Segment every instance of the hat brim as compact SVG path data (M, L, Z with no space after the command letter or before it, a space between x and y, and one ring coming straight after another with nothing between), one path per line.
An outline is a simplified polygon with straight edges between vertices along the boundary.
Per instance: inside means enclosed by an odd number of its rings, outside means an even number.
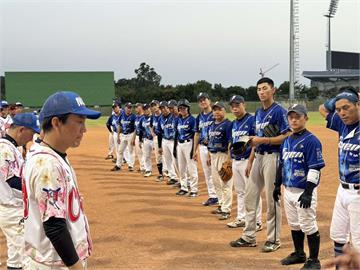
M97 119L101 116L101 112L100 112L86 108L87 107L81 107L81 108L70 113L78 115L84 116L89 119L93 119L93 120Z
M287 112L287 116L288 115L293 112L299 115L308 115L306 113L296 110L290 110Z
M225 107L218 105L214 105L213 104L212 109L216 108L225 109Z

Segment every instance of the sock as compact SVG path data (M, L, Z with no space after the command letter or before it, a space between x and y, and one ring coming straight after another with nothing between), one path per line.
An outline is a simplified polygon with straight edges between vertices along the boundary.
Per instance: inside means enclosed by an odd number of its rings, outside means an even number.
M334 241L334 247L335 257L342 255L343 253L342 249L345 244L346 243L341 244L343 243L339 243Z
M296 253L300 254L304 254L304 241L305 235L301 230L297 231L295 230L291 230L291 233L294 245L295 251Z
M309 258L315 260L319 259L318 258L320 243L320 235L318 231L313 234L307 236L309 251Z
M162 175L163 174L162 171L163 164L162 163L158 163L157 166L159 174Z

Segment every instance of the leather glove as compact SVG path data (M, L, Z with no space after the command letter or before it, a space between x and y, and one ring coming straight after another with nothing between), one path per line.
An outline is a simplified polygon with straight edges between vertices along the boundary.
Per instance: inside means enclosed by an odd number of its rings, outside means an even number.
M316 186L314 183L307 181L305 190L304 191L300 196L298 200L300 203L300 207L303 208L308 208L311 206L312 196L313 191Z
M275 187L273 191L273 198L275 202L278 202L281 195L281 186L276 186L275 184Z

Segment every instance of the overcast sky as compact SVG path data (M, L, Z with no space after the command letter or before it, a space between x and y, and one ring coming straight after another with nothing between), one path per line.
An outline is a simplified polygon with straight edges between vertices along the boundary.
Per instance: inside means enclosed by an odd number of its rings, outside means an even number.
M186 1L166 1L78 0L64 1L48 0L0 0L0 75L7 71L115 71L115 79L133 77L135 68L142 62L150 64L162 77L162 84L183 84L203 79L213 83L221 83L225 86L238 85L246 87L255 83L259 77L259 67L268 68L275 64L281 64L265 75L272 77L277 84L288 79L289 39L289 18L290 0ZM325 70L326 35L327 23L323 16L328 9L330 0L300 0L300 70ZM360 0L340 0L336 15L332 22L332 50L360 52ZM302 79L303 83L309 84L308 79Z

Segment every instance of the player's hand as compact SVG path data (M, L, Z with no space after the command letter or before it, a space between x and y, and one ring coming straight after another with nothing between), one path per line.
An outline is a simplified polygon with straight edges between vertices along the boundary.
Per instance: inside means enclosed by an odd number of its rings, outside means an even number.
M300 207L303 208L309 208L311 205L312 195L312 191L311 193L306 191L306 189L300 196L298 200L300 203Z
M275 202L278 202L281 195L281 186L275 186L274 190L273 191L273 198Z
M118 145L119 144L121 143L121 139L120 136L118 136L117 141Z
M248 177L250 176L250 174L252 166L252 162L249 162L248 160L247 166L245 170L245 176Z
M162 155L163 152L162 148L159 148L158 150L158 154L161 155Z
M193 157L192 157L194 161L198 161L198 156L196 151L193 155Z
M209 155L206 162L208 166L211 166L211 159L210 155Z
M139 148L142 149L142 144L144 143L140 142L139 143Z
M249 137L249 141L252 147L254 147L261 144L265 144L268 140L268 139L264 137L250 136Z
M321 268L326 269L332 268L335 266L342 270L360 269L360 253L356 252L355 250L351 250L348 244L345 244L343 248L343 255L338 256L323 264Z
M134 147L135 145L135 140L133 139L131 143Z

